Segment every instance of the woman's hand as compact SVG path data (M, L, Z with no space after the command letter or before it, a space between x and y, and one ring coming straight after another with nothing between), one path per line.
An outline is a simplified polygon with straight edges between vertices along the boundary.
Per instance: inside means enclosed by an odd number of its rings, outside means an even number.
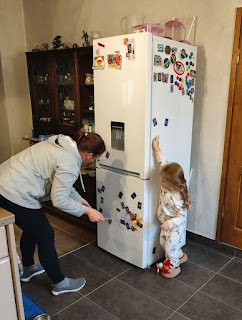
M165 231L169 230L169 226L168 221L162 221L162 223L160 227L163 231Z
M88 206L86 207L91 207L89 203L83 198L82 197L78 199L78 203L79 202L82 204Z
M93 222L100 222L105 220L105 219L101 213L97 210L89 207L87 207L85 213L86 214L87 214L90 221Z
M153 138L152 143L153 148L155 152L156 152L160 151L159 142L159 136L155 136L157 137Z

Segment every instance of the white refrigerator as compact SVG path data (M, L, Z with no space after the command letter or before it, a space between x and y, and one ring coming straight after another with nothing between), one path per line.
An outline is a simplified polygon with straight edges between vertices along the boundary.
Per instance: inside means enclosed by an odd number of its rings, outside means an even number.
M195 87L197 47L153 35L147 32L124 35L94 40L93 49L95 125L95 131L104 139L107 150L101 157L96 169L97 201L97 208L107 218L103 223L98 223L97 230L98 246L126 261L141 268L146 268L161 258L163 254L159 241L160 223L156 214L159 200L160 184L159 168L155 160L152 149L152 137L160 135L160 146L169 162L177 162L183 167L187 183L189 184L193 117Z

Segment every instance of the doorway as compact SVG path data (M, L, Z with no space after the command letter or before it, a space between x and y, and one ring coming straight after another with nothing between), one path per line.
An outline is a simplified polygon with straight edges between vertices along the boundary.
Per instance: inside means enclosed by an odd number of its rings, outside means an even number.
M240 52L242 52L242 8L238 8L237 10L235 30L233 51L231 71L229 97L228 101L227 120L225 138L224 152L222 173L220 193L219 211L218 215L216 241L217 240L224 242L238 248L242 249L242 89L242 59L240 56Z

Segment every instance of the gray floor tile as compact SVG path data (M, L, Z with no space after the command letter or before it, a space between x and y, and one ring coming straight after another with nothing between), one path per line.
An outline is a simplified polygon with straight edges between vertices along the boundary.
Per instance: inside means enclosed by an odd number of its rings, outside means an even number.
M169 320L186 320L191 319L186 317L185 317L180 314L176 312L176 313L169 318Z
M84 288L79 291L84 295L85 295L95 289L102 285L106 282L110 280L112 277L108 274L99 269L92 265L80 259L72 254L68 254L68 255L63 257L59 259L61 267L61 269L66 276L70 278L74 278L83 277L86 279L86 284Z
M190 264L188 260L187 262L181 265L181 272L176 278L176 279L185 283L195 288L196 289L198 289L212 277L215 273L209 270L203 268L194 264L191 263Z
M156 273L155 267L148 269L144 270L135 267L125 272L117 278L133 287L142 292L161 303L174 310L175 310L191 296L196 290L191 288L184 284L173 279L167 279Z
M95 319L96 320L114 320L118 319L88 299L84 298L83 298L77 302L55 316L55 320L65 320L69 319L74 320L81 320L79 319L91 320Z
M238 260L233 260L227 264L219 273L225 276L240 282L242 283L242 261Z
M183 250L188 256L189 261L201 266L207 268L212 271L217 272L229 261L231 260L231 259L222 255L218 254L203 247L196 245L193 244L189 242L184 248Z
M173 312L156 301L139 292L133 288L120 281L116 279L112 280L100 288L89 295L88 294L88 298L95 302L114 315L118 318L127 320L131 319L148 320L155 320L160 319L165 320Z
M82 297L82 295L78 293L65 294L58 296L52 295L51 290L51 282L45 272L44 274L37 276L32 279L27 283L22 283L22 291L28 295L32 299L42 307L48 314L53 315L59 311L73 303Z
M116 276L131 267L132 266L128 263L120 259L100 248L95 244L90 244L90 245L83 247L73 253L81 259L94 265L113 276Z
M198 292L177 311L192 320L242 320L242 312L241 312L218 301L199 292Z
M221 276L217 275L209 281L201 290L203 292L221 301L242 311L242 284Z

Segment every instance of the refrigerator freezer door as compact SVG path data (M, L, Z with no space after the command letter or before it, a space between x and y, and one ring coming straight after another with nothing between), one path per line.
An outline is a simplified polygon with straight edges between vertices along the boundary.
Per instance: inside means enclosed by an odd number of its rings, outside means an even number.
M133 34L99 39L94 41L93 48L94 62L100 55L104 60L104 69L100 68L94 69L94 92L95 114L95 129L96 133L100 134L105 142L108 154L104 154L101 158L101 164L123 170L136 173L143 179L149 179L150 139L150 117L151 95L151 83L152 37L150 33ZM110 68L108 57L113 57L117 52L122 56L121 69ZM132 60L127 56L128 50L132 50Z
M159 243L159 234L160 224L156 215L156 211L154 207L149 212L149 180L144 180L128 175L124 175L108 170L97 168L97 207L107 219L104 222L98 223L97 231L98 239L98 246L118 257L128 262L141 268L146 268L157 260L163 255ZM112 220L111 225L108 221L110 217ZM137 225L136 220L142 218ZM135 218L132 214L137 216L135 220L130 220ZM133 231L131 230L137 228Z

